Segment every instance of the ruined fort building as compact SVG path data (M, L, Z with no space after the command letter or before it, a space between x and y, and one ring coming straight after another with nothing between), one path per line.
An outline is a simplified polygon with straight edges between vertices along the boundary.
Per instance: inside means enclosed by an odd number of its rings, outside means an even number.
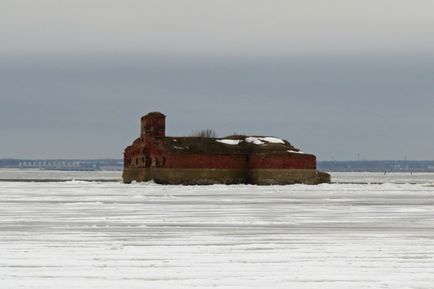
M126 183L148 181L153 180L157 183L168 184L253 184L263 185L303 183L314 184L330 182L330 174L317 171L316 166L316 157L311 154L303 153L291 145L288 141L273 137L234 135L222 138L192 137L165 137L165 115L158 112L153 112L141 117L141 136L125 149L124 160L123 181Z

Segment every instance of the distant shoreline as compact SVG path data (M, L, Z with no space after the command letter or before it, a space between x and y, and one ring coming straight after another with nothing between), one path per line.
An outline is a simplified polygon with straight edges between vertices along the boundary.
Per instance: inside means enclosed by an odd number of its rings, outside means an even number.
M32 159L0 159L0 168L21 169L34 169L60 171L123 171L123 160L119 159ZM318 161L317 164L319 170L330 172L411 172L434 172L434 160L420 160L416 161L412 160L353 160L351 161Z

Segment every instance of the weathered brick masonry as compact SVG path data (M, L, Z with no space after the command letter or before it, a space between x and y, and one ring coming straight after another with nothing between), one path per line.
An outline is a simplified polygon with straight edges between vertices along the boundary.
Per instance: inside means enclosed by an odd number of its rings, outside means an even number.
M159 183L172 184L211 184L224 183L229 184L240 183L263 184L284 184L301 183L316 184L330 181L330 175L316 171L316 157L311 154L302 153L288 142L277 138L267 137L250 137L238 135L230 136L221 139L200 137L165 137L165 115L158 112L152 112L141 118L141 135L124 151L124 166L123 179L126 184L135 181L146 181L153 180Z

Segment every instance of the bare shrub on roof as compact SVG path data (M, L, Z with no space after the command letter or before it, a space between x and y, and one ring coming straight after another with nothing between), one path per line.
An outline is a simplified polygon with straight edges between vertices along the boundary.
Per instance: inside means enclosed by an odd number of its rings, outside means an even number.
M204 130L193 131L191 135L191 136L195 137L210 138L215 138L217 137L217 133L213 130L211 129L202 129Z

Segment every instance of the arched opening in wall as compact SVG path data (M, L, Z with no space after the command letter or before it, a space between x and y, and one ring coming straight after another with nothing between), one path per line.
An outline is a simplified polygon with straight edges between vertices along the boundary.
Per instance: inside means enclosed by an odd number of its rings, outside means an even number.
M136 158L136 166L138 166L138 165L139 161L138 163L139 159L137 158Z
M166 163L166 159L164 156L163 158L162 164L164 167Z
M160 167L160 162L158 158L156 158L156 167Z

